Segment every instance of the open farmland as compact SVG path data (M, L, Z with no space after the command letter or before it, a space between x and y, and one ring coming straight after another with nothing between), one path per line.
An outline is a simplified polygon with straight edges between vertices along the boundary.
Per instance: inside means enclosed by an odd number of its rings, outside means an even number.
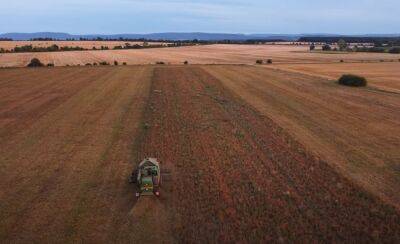
M99 49L103 46L112 49L116 46L124 46L127 42L131 45L143 45L143 42L121 41L0 41L0 48L2 48L9 51L15 48L15 47L19 47L27 45L31 45L34 47L40 47L45 48L54 45L61 47L80 47L86 49L91 49L94 47ZM156 42L149 42L148 45L157 45L166 44L168 43Z
M399 60L394 62L376 63L346 63L324 64L279 64L273 66L279 69L297 72L329 79L337 80L342 74L354 74L363 76L367 78L371 86L380 89L400 93L400 64Z
M144 242L177 242L192 243L245 241L249 242L276 241L397 242L400 238L400 213L398 208L399 177L400 115L398 109L400 102L398 95L374 90L340 87L325 79L259 67L231 65L209 66L181 66L68 67L33 69L0 69L0 242L117 242L121 243ZM136 163L148 155L161 159L162 169L169 169L172 177L163 184L161 198L141 198L138 202L134 196L135 188L126 182Z
M283 45L206 45L204 46L197 46L149 49L131 50L80 51L40 53L10 53L0 54L0 67L19 67L26 66L32 58L37 57L44 63L53 63L58 66L74 65L105 61L112 63L115 59L119 62L126 62L129 64L153 64L159 61L174 64L181 64L186 60L193 64L255 64L256 59L272 59L274 63L338 63L342 59L348 62L359 62L364 61L373 62L397 60L400 59L400 54L374 53L341 53L333 54L313 52L308 52L309 46Z
M275 71L258 67L208 67L207 70L216 77L227 87L239 94L242 98L288 131L312 151L371 191L392 203L400 207L400 150L400 98L398 94L370 89L355 89L347 87L342 87L333 82L317 77L282 71Z

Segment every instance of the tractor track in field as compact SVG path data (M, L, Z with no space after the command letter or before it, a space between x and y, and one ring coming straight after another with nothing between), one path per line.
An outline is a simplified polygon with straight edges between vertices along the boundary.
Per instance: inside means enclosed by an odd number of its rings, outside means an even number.
M138 151L138 159L150 156L161 159L161 167L169 168L172 173L172 181L164 185L160 202L166 212L158 212L163 219L157 227L167 235L172 235L176 241L189 243L242 241L246 242L259 241L381 241L392 242L400 239L400 222L399 213L392 207L383 203L339 174L325 162L314 156L273 121L261 115L238 97L230 92L214 77L206 72L200 67L172 67L155 67L144 123L145 127ZM163 221L168 223L163 227Z

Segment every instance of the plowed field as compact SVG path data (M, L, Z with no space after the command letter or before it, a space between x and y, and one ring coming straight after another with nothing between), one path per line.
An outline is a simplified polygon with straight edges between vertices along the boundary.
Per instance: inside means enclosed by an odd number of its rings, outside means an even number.
M365 190L353 175L344 173L346 168L335 167L339 164L314 147L279 120L277 114L295 122L309 123L310 118L286 109L283 105L273 110L262 109L279 105L276 95L281 94L282 104L289 100L298 106L306 106L308 101L323 99L330 88L331 92L356 101L346 104L334 101L336 111L324 106L313 108L340 116L351 106L374 106L349 91L328 84L323 80L310 80L316 84L313 91L306 78L294 79L295 74L252 67L232 66L149 66L137 67L58 68L52 69L16 69L0 71L0 242L93 242L97 243L178 242L189 243L222 242L309 241L394 242L400 240L400 211L381 200L373 191ZM133 186L126 183L131 169L142 159L149 156L160 158L162 169L168 169L172 176L163 182L161 197L135 199ZM281 88L280 83L291 89L299 89L299 82L312 94L303 105L298 96ZM394 106L398 98L382 96L382 103ZM259 99L260 93L265 93L265 103L255 103L247 93ZM323 125L335 130L328 117L318 129L324 135ZM381 123L391 126L392 120L388 118ZM398 134L394 134L391 142L398 143ZM388 115L384 109L378 116ZM261 92L255 93L255 84ZM381 95L365 93L372 97ZM386 145L376 146L383 150Z

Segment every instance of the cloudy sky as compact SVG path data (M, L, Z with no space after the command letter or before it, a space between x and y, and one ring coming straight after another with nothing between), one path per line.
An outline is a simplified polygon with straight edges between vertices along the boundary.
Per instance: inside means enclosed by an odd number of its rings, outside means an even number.
M43 31L66 32L73 34L106 34L129 33L178 32L208 32L231 33L278 33L282 34L315 33L339 33L343 34L384 33L400 33L400 0L258 0L141 0L0 0L0 33L11 32L36 32Z

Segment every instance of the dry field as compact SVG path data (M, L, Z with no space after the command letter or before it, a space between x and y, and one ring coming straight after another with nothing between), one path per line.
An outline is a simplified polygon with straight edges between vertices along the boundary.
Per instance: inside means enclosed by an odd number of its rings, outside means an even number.
M111 49L112 49L116 46L124 46L126 42L132 45L138 44L139 45L143 45L143 42L136 42L114 41L0 41L0 48L7 50L11 50L15 48L15 47L19 47L27 45L31 45L34 47L48 47L52 45L57 45L60 47L66 47L64 46L73 47L81 47L87 49L91 49L95 46L99 50L103 45ZM150 42L149 45L163 44L164 43L158 42Z
M399 199L399 188L400 100L399 95L374 90L339 87L328 80L260 67L238 66L188 66L67 67L32 69L0 69L0 242L8 243L29 242L91 242L95 243L180 242L188 243L293 241L304 242L395 242L400 240L400 220ZM162 169L170 169L172 176L163 185L161 198L141 198L137 201L134 196L135 188L126 181L135 165L145 156L155 156L161 160Z
M394 62L374 63L346 63L324 64L282 64L274 65L273 67L283 70L287 70L320 77L324 78L337 80L342 74L354 74L364 76L369 80L371 86L383 90L400 93L400 59Z
M400 54L370 53L347 53L331 54L308 52L308 46L280 45L208 45L206 46L192 46L188 47L152 49L130 50L85 51L65 52L39 53L20 53L0 54L0 67L19 67L26 66L33 57L37 57L44 63L53 63L57 66L74 65L105 61L112 63L115 60L132 64L153 64L158 61L162 61L173 64L181 64L186 60L193 64L255 64L256 59L273 59L273 63L337 63L342 59L348 62L359 62L363 61L376 62L380 60L396 60L400 59Z

